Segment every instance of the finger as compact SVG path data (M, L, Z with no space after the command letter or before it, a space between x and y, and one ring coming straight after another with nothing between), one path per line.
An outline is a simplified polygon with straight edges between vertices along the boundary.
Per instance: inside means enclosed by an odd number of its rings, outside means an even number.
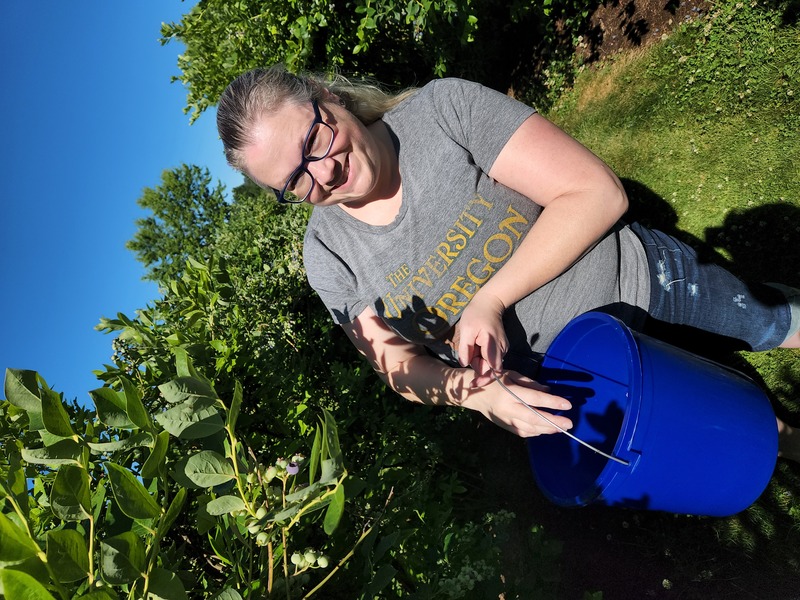
M568 418L546 413L544 414L551 423L529 412L527 416L523 414L514 418L509 422L503 422L498 419L491 419L497 424L518 436L525 438L558 433L562 433L561 429L568 431L572 428L573 424Z
M466 367L472 364L475 353L475 345L474 338L471 338L468 332L463 332L461 333L457 349L458 360L462 367Z
M508 385L512 382L500 380L499 383L509 395L514 397L517 402L526 404L535 408L545 408L556 411L562 411L572 409L571 403L565 398L551 394L538 383L532 380L524 381L520 381L518 385Z
M537 409L533 410L519 405L524 412L516 414L520 422L515 422L522 437L529 437L540 435L552 434L571 429L573 425L570 419L561 415L557 415L545 410Z
M504 335L502 338L495 338L486 332L482 333L475 342L480 346L482 355L494 371L501 372L502 368L503 359L505 355L507 347L507 342Z
M521 437L535 437L541 435L549 435L563 433L563 431L569 431L572 427L572 421L563 417L551 418L552 424L544 421L539 424L528 422L525 426L521 427Z
M471 383L471 387L482 387L494 381L494 372L488 362L484 360L482 356L478 355L473 358L470 366L476 374Z
M551 388L547 385L539 382L517 372L509 370L505 372L507 377L514 383L525 387L531 389L548 393Z

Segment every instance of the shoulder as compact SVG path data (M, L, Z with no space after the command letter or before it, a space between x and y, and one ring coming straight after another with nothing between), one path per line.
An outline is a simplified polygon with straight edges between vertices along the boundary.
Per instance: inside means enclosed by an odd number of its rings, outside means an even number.
M411 96L404 102L400 106L422 102L431 102L435 104L446 103L451 103L460 99L471 99L485 97L504 98L509 101L516 102L509 97L479 83L459 78L448 78L434 79L418 89L416 93Z
M428 115L433 119L463 126L474 123L481 127L489 126L497 122L512 122L518 124L536 111L530 106L496 90L475 82L458 78L444 78L434 80L423 86L419 91L397 107L388 117L408 118L412 115L416 118Z

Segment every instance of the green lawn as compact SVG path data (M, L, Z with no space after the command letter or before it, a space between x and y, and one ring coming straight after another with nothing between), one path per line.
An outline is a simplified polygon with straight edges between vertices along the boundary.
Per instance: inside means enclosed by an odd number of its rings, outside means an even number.
M677 234L695 243L748 280L779 281L800 287L800 29L786 4L718 2L709 16L683 27L664 42L582 69L573 87L557 101L547 115L603 158L622 177L632 201L631 218ZM637 533L626 532L627 543L642 544L646 555L662 553L655 577L667 580L659 594L674 586L675 597L786 597L780 582L796 582L800 560L800 466L781 462L766 492L755 506L733 518L705 520L639 515L646 522ZM779 413L800 424L800 350L777 350L765 353L744 353L724 359L761 382L769 391ZM763 591L763 595L748 596L755 587ZM625 516L605 516L619 523ZM732 589L749 590L737 596ZM600 526L616 527L611 521Z

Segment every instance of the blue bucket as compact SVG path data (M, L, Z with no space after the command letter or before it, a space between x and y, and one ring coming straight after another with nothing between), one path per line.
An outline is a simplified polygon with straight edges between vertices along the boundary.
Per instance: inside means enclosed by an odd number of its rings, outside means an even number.
M580 506L596 504L709 516L727 516L745 509L759 497L771 478L777 459L778 434L775 415L766 394L745 375L631 330L620 321L604 313L592 312L573 319L550 345L542 364L539 381L550 386L552 393L570 400L573 409L562 413L574 422L570 434L623 462L612 461L559 432L528 439L530 461L537 484L547 498L560 506Z

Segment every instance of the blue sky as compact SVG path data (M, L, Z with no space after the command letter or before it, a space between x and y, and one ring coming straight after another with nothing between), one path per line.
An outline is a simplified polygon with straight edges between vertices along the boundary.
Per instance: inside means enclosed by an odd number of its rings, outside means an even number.
M159 296L155 285L141 281L144 270L124 244L135 234L135 220L148 214L135 203L145 187L158 186L162 171L187 163L208 167L214 179L222 181L229 190L243 179L225 164L212 113L204 114L193 126L182 112L186 95L181 83L170 83L170 76L179 74L176 62L184 47L174 43L159 45L160 23L178 21L195 3L172 0L87 0L83 2L46 2L39 0L5 0L0 21L0 55L3 84L0 96L0 128L3 144L0 189L0 367L38 370L52 388L85 402L88 391L102 385L91 372L110 362L112 337L93 330L102 316L114 317L118 311L131 315Z

